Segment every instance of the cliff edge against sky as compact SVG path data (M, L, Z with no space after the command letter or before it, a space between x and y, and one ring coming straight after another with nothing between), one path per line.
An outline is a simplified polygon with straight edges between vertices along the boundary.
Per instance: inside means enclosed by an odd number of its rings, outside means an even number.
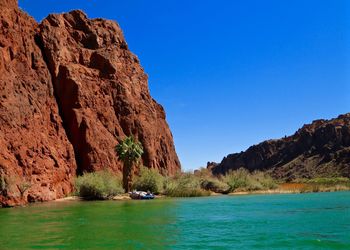
M61 198L72 192L72 183L76 175L88 171L107 169L117 172L121 172L122 164L114 152L118 137L133 135L143 144L145 153L142 158L143 165L157 169L164 175L171 175L180 170L180 164L175 149L172 135L166 122L164 109L150 96L146 76L137 57L130 52L121 30L116 22L100 19L88 19L82 11L74 11L64 14L50 15L39 24L32 18L18 8L17 1L0 0L0 176L0 204L5 206L23 204L34 201L46 201Z

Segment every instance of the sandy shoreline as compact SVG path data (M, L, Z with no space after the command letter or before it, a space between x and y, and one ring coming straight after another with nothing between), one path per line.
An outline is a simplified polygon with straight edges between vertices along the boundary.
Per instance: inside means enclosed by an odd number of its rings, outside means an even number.
M210 196L223 196L221 195L236 196L248 195L257 194L292 194L309 193L330 192L346 191L350 191L350 188L349 188L341 186L339 187L333 187L325 188L315 191L310 190L292 189L285 189L281 188L268 190L244 191L239 191L226 194L216 193L212 192ZM48 202L57 202L78 201L83 201L83 199L77 196L69 196L67 197L58 199ZM113 197L111 200L117 201L121 201L132 200L128 194L124 194ZM163 195L159 195L155 197L159 199L162 198L177 198L175 197L170 197Z

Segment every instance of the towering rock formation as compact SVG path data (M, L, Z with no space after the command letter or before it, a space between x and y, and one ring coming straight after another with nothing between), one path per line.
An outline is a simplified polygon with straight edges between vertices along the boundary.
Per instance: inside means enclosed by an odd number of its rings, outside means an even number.
M121 30L117 23L100 19L89 20L82 11L73 11L67 14L49 15L40 26L40 42L52 76L55 91L59 106L68 136L74 148L79 172L98 170L108 167L117 171L122 167L115 154L114 148L117 143L116 137L122 137L126 135L134 135L142 142L145 152L143 156L143 161L146 166L158 169L164 174L173 174L179 169L180 165L174 149L173 139L165 119L164 109L151 98L147 84L147 77L140 65L138 58L129 51Z
M298 178L326 177L337 176L350 177L350 113L331 120L317 120L308 125L305 125L294 134L294 135L277 140L269 140L253 146L244 152L229 155L223 159L221 163L217 164L210 163L208 167L211 169L214 174L224 174L229 171L244 167L251 171L258 170L268 171L272 176L289 181Z
M145 151L142 161L145 166L158 169L163 175L172 175L181 168L176 154L171 133L165 120L165 113L162 107L153 100L149 93L146 76L136 56L129 51L120 28L115 22L98 19L89 20L82 11L73 11L66 14L50 15L39 25L29 16L18 9L16 0L0 0L0 182L0 205L10 205L23 204L28 201L51 200L62 197L72 192L72 182L77 173L107 169L121 172L122 165L116 156L114 150L118 137L122 138L127 135L133 135L142 142Z
M0 135L0 204L7 205L23 204L27 201L42 200L52 200L63 196L72 190L72 179L76 172L76 167L73 149L67 138L53 93L51 77L43 58L40 49L35 42L35 32L37 25L33 19L18 9L15 1L6 1L0 0Z

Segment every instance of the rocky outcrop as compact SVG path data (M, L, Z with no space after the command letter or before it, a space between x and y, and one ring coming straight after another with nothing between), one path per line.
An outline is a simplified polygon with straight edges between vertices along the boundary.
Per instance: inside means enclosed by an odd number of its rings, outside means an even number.
M51 200L62 197L72 191L72 181L77 173L107 169L117 172L122 170L122 164L114 152L118 137L122 138L127 135L133 135L143 144L145 152L141 162L146 166L157 169L164 175L171 175L180 170L180 164L176 154L172 136L165 119L165 113L161 105L155 102L150 95L147 83L147 76L140 65L138 58L129 51L121 30L117 23L101 19L90 20L80 11L73 11L66 14L50 15L39 25L30 17L17 8L17 1L0 0L0 167L0 204L5 205L23 204L29 201L38 201Z
M317 120L299 129L294 135L277 140L269 140L253 146L244 152L228 155L217 165L211 163L209 167L215 175L224 174L231 170L234 170L243 167L251 171L258 170L268 171L273 177L290 181L299 178L328 177L337 176L350 177L350 113L331 120Z
M35 42L35 31L38 25L33 19L21 11L17 9L15 1L0 1L0 135L0 204L7 206L21 204L31 201L44 201L59 198L72 191L72 179L75 175L76 169L73 148L68 140L58 112L58 107L53 92L50 73L42 56L41 51Z
M52 75L55 92L69 138L73 146L78 164L78 172L93 171L108 168L119 172L122 167L121 162L117 159L114 148L117 143L117 137L123 137L127 135L133 135L140 140L144 147L143 164L149 167L159 169L164 175L173 174L180 169L180 164L176 154L171 133L165 120L165 113L162 107L153 100L149 92L147 82L147 76L140 65L138 58L129 51L121 30L117 23L101 19L88 19L82 11L73 11L66 14L50 15L41 23L39 35L45 57Z

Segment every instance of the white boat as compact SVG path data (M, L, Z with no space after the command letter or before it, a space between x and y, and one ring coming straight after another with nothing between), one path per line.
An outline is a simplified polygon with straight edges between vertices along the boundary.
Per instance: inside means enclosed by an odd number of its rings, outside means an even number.
M154 195L153 194L149 192L139 191L132 191L134 192L129 192L130 197L133 199L154 199Z

